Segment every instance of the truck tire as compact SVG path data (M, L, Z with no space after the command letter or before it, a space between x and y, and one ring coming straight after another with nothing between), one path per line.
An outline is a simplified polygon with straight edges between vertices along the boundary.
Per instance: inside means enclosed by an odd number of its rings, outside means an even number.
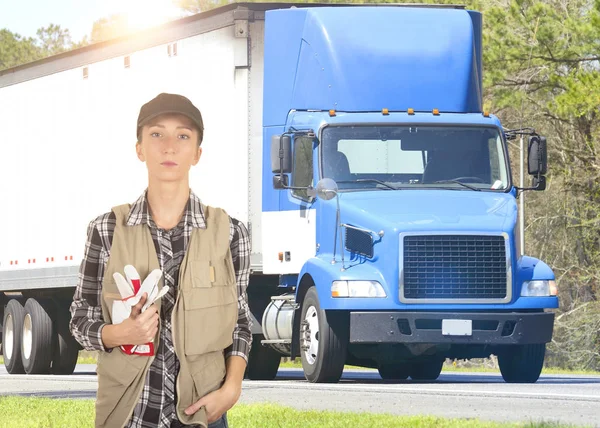
M404 380L408 378L410 374L410 365L403 363L397 363L395 364L383 364L378 367L378 369L380 376L383 380Z
M436 380L439 376L443 366L444 361L428 361L422 362L411 363L410 374L411 379L416 380L427 380L425 381Z
M56 333L55 346L51 365L52 373L58 375L69 375L73 373L76 366L80 348L79 344L72 335L69 328L70 317L69 306L57 301L56 304L55 329Z
M541 373L545 356L546 344L528 344L524 345L506 346L502 351L498 353L498 361L501 373L504 380L509 383L535 383L538 379Z
M248 363L246 370L246 377L251 380L272 380L276 377L279 367L281 359L281 354L275 350L268 346L264 346L260 343L265 337L261 334L253 334L253 340L249 356Z
M53 338L54 334L52 321L53 305L47 301L30 298L26 301L25 308L25 318L23 323L22 356L24 369L27 374L46 374L50 372L51 363L55 344Z
M302 365L306 379L313 383L338 382L342 374L346 359L348 340L348 323L345 314L328 313L320 308L316 288L313 286L308 290L302 303L300 341Z
M25 373L23 366L21 352L21 346L23 322L25 315L25 311L21 303L17 300L11 298L8 303L4 312L3 325L3 341L2 348L5 368L9 374L21 374Z

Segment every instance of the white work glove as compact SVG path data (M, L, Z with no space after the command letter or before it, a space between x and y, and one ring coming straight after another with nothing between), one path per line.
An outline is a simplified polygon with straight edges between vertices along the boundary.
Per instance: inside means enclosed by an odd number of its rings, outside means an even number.
M135 267L127 264L124 268L125 277L118 272L113 273L113 277L121 295L122 299L113 301L112 312L112 318L113 324L119 324L129 317L131 313L131 308L139 302L145 292L147 295L147 299L141 311L144 312L148 307L167 293L170 287L164 285L159 294L158 287L158 283L162 275L162 271L158 269L153 270L140 285L140 277ZM144 345L135 346L131 345L122 345L120 348L127 354L145 355L148 356L154 355L154 345L152 341Z

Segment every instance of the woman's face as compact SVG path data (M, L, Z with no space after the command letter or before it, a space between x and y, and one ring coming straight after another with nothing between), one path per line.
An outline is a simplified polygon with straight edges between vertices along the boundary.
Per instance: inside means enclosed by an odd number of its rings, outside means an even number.
M160 115L143 127L139 141L136 145L137 157L147 165L150 181L159 182L168 182L187 181L190 168L198 163L201 156L202 150L198 144L199 136L198 131L191 120L181 115Z

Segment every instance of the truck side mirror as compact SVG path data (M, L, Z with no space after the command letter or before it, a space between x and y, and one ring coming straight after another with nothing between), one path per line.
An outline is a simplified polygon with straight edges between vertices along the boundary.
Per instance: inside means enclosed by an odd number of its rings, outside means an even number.
M528 153L528 174L536 176L542 176L546 174L547 170L547 152L546 137L535 135L530 137L529 136Z
M292 172L291 136L287 135L273 135L271 141L271 168L273 173L287 174Z
M289 185L288 175L280 175L278 174L273 176L273 188L278 190L282 189L286 189Z
M542 175L538 177L534 176L532 179L532 188L538 191L542 191L546 189L546 177Z

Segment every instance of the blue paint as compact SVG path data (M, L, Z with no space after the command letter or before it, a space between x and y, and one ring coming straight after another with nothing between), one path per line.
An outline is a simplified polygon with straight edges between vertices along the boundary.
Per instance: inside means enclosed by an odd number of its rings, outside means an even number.
M527 256L523 256L518 263L518 271L519 275L518 279L521 283L526 281L537 280L554 280L555 278L554 274L550 267L545 263L535 258Z
M281 275L280 278L279 282L279 286L284 288L295 287L297 284L299 280L297 275Z
M419 111L432 111L435 107L444 112L480 112L482 108L481 17L480 13L454 9L382 7L325 7L267 11L265 29L264 126L283 125L290 110L335 110L349 112L380 111L383 107L393 111L406 111L409 107Z
M327 126L344 125L406 125L483 126L494 127L503 132L498 117L482 115L482 16L478 12L454 9L416 8L380 6L376 7L325 7L266 11L263 111L263 212L277 212L316 209L318 254L307 261L297 278L298 284L304 275L311 275L316 283L321 307L328 309L359 310L513 310L555 308L559 306L557 297L520 297L522 282L533 279L554 279L553 271L544 263L531 257L520 257L517 253L517 216L516 189L511 186L505 191L481 191L410 188L397 191L361 191L340 193L341 222L377 232L384 231L384 237L376 239L373 258L369 259L344 251L345 270L341 269L339 230L337 244L336 263L332 264L336 223L336 201L315 200L311 205L294 197L290 191L274 190L272 186L273 173L270 169L270 136L294 129L313 129L317 135L313 152L314 184L321 178L319 151L322 130ZM513 300L505 304L404 304L399 301L399 282L400 233L429 233L504 234L508 237ZM387 298L335 299L330 296L331 281L344 279L377 280L386 291ZM440 115L431 114L434 108L440 109ZM384 108L390 110L388 115L381 114ZM415 109L415 114L407 114L409 108ZM335 115L330 116L329 109L335 109Z

